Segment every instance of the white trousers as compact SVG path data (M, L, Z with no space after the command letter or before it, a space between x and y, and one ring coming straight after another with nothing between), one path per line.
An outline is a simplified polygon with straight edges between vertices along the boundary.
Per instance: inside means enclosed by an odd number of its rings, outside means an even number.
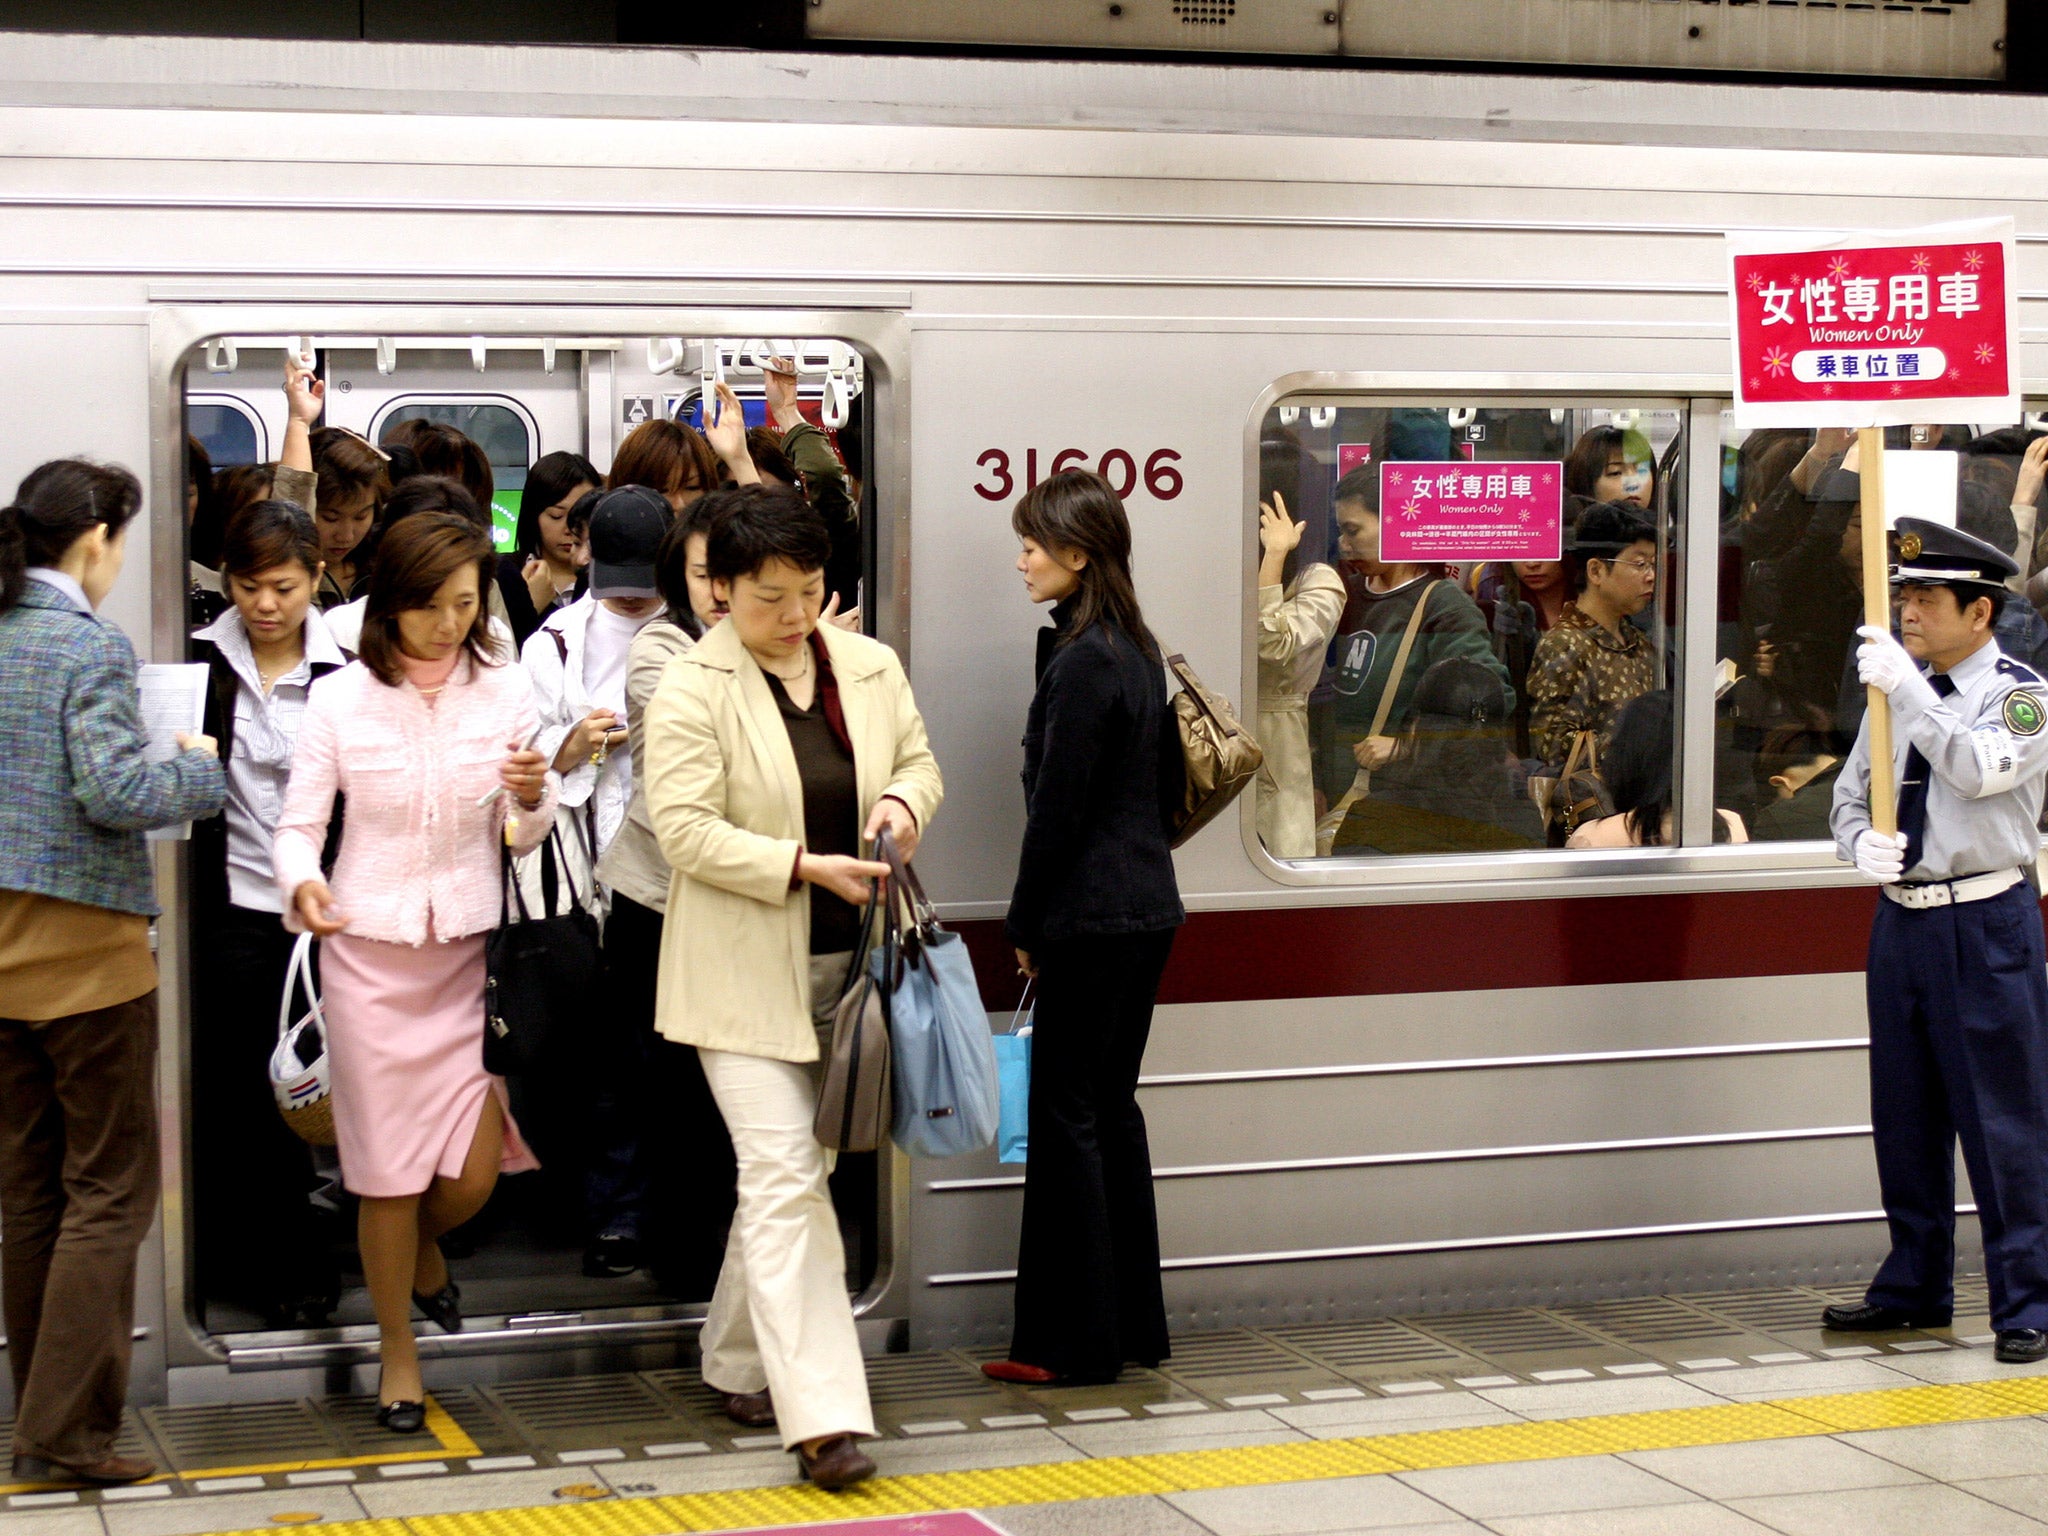
M833 1433L875 1433L862 1356L846 1285L844 1249L827 1181L832 1155L814 1138L813 1127L822 1063L798 1064L763 1057L699 1049L706 1077L729 1131L738 1166L738 1208L701 1339L703 1380L717 1390L734 1394L770 1390L784 1447ZM827 1009L838 994L832 977L844 975L846 956L819 956L813 962L813 991Z

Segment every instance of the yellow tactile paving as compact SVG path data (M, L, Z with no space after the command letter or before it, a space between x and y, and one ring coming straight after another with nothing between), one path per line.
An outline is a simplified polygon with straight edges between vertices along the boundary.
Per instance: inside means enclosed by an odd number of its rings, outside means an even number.
M340 1458L310 1459L239 1466L179 1470L174 1477L185 1482L223 1477L257 1475L442 1460L478 1456L481 1450L450 1414L430 1395L425 1401L425 1427L438 1441L438 1449L427 1451L388 1453Z
M1048 1503L1316 1480L1427 1469L1820 1436L1851 1430L2012 1418L2048 1411L2048 1377L2019 1377L1980 1383L1922 1386L1550 1421L1512 1423L1341 1439L1136 1455L1015 1467L883 1477L841 1495L797 1485L645 1498L617 1498L522 1508L339 1523L321 1527L332 1536L662 1536L666 1533L738 1530L1016 1504ZM445 1442L467 1439L444 1413L433 1428Z

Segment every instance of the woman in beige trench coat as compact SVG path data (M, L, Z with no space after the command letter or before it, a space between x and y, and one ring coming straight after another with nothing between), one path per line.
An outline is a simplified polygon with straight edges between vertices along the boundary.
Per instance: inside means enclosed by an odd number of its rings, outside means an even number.
M728 1415L749 1426L774 1422L808 1478L826 1488L844 1487L873 1473L856 1439L875 1433L827 1178L830 1157L812 1134L821 1053L818 1026L830 1018L852 958L860 905L886 866L857 857L868 840L887 829L907 857L942 799L942 781L899 659L885 644L820 622L830 541L822 521L797 493L750 486L713 493L704 555L715 598L731 605L727 619L667 666L645 712L648 816L672 873L662 944L655 1025L667 1039L695 1046L732 1138L738 1169L738 1212L701 1340L704 1381L724 1395Z
M1260 528L1262 555L1259 578L1257 739L1265 754L1257 780L1257 829L1267 853L1276 858L1308 858L1316 856L1316 810L1306 701L1322 668L1324 652L1342 616L1347 594L1341 576L1325 563L1308 564L1283 585L1286 562L1300 542L1305 525L1294 522L1278 492L1271 504L1261 505Z

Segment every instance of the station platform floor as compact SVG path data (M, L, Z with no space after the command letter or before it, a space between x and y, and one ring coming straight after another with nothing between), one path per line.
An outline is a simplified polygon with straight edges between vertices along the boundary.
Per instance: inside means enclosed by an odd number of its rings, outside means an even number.
M885 1356L868 1362L881 1435L870 1447L882 1475L840 1496L802 1485L778 1441L727 1423L691 1368L466 1386L435 1393L426 1433L403 1440L377 1428L365 1396L145 1409L130 1415L125 1445L167 1469L149 1484L109 1491L0 1488L0 1536L188 1536L319 1524L342 1536L661 1536L673 1532L800 1529L821 1536L951 1536L1337 1536L1346 1532L1568 1536L1834 1536L2048 1532L2048 1369L1995 1363L1981 1282L1961 1286L1952 1330L1861 1336L1822 1333L1819 1308L1859 1290L1769 1289L1180 1336L1172 1361L1099 1388L1023 1389L986 1382L973 1351Z

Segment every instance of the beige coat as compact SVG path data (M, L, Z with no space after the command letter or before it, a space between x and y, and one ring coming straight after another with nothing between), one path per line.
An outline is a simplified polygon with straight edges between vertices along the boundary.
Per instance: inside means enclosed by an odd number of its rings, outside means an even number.
M649 819L673 874L666 910L655 1025L670 1040L716 1050L806 1063L819 1057L810 999L809 885L789 889L803 834L802 781L784 721L758 665L727 621L668 664L645 712L645 758ZM899 659L880 642L824 625L818 630L830 658L853 751L861 816L884 796L897 797L926 829L943 796L941 776Z
M1306 700L1322 668L1324 652L1341 619L1347 593L1340 575L1325 563L1306 564L1285 592L1279 585L1260 588L1257 636L1259 697L1256 737L1265 755L1257 780L1257 830L1268 853L1277 858L1308 858L1316 856L1316 813Z

